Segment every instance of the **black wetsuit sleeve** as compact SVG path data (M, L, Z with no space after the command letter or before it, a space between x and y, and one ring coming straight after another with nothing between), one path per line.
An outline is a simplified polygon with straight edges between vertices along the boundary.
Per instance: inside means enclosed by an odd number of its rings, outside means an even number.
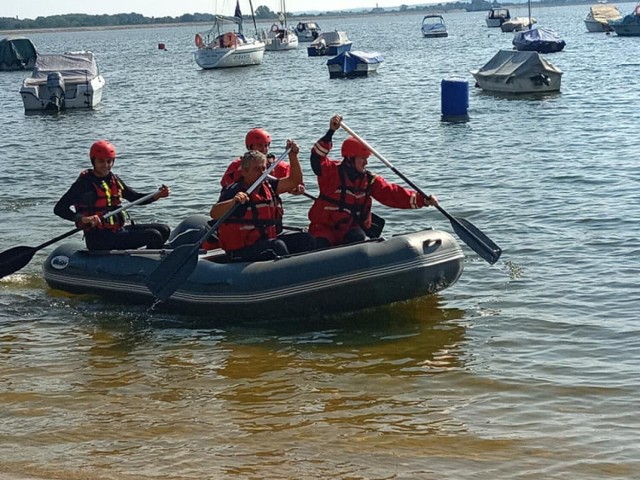
M68 190L58 201L54 207L54 214L66 220L72 221L76 221L77 214L72 207L77 203L79 203L84 196L91 193L91 191L87 189L88 184L80 179L77 179Z

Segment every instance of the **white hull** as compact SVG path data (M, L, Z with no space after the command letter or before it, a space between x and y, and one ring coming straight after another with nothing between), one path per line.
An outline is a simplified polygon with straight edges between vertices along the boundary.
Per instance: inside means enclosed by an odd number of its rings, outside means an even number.
M265 43L258 41L254 41L254 43L227 48L206 46L196 50L194 54L196 63L203 69L228 68L253 65L258 65L262 63L265 49Z
M500 27L503 32L516 32L524 30L528 28L531 22L531 25L536 23L536 19L532 17L530 23L528 18L516 17L504 22Z
M90 79L84 79L77 82L65 80L65 88L63 109L74 109L85 108L92 109L101 102L103 90L106 83L103 76L99 75ZM47 109L51 98L55 92L48 88L46 79L37 79L26 78L20 91L24 106L25 111L43 111Z
M609 25L595 20L585 19L584 22L588 32L598 33L607 32L612 32L613 30Z
M284 38L268 37L264 38L265 50L270 51L280 51L293 50L298 48L299 44L298 38L295 34L291 33Z

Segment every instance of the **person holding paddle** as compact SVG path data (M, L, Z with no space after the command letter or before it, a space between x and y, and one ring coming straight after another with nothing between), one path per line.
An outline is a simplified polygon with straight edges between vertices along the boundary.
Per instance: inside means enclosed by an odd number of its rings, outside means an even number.
M317 177L320 193L309 211L310 226L308 231L315 237L317 247L322 248L366 240L366 232L372 227L372 198L389 207L407 209L438 205L436 196L428 196L386 181L383 177L367 171L367 160L371 153L367 146L354 137L347 138L341 146L342 161L328 159L334 133L341 126L342 116L334 115L330 120L330 127L326 134L318 140L312 149L310 158L313 171Z
M265 130L261 128L253 128L245 135L245 144L247 151L254 150L258 151L266 155L268 166L272 165L276 159L275 155L269 153L271 141L271 135ZM242 156L234 159L228 166L221 178L220 183L223 188L239 181L242 177ZM271 176L278 178L282 178L288 176L291 170L290 164L284 161L280 161L271 172ZM279 221L277 227L279 234L282 230L282 220L284 213L283 203L279 195L276 195L277 214ZM216 233L210 239L203 244L203 248L207 250L212 250L220 246ZM304 185L300 184L295 187L290 193L295 194L304 194L305 190Z
M171 233L168 225L158 223L125 225L125 212L105 219L105 214L118 208L123 198L130 201L135 201L147 196L129 187L116 175L112 172L116 157L115 147L107 140L99 140L92 145L89 152L92 168L83 171L69 189L60 199L54 207L54 213L64 219L75 222L78 227L84 230L85 242L89 250L133 249L144 247L151 249L161 249ZM164 185L143 204L147 204L168 196L171 188Z
M220 245L226 252L230 259L236 261L263 261L294 253L310 250L314 249L314 241L312 236L305 232L301 232L294 234L278 235L278 227L281 223L276 197L283 193L289 192L302 183L303 177L298 157L299 147L293 140L287 140L287 146L290 163L290 172L286 177L278 178L269 176L248 195L247 190L267 171L268 161L265 153L255 150L249 150L243 155L240 166L241 175L239 180L223 189L217 202L210 210L211 217L216 220L224 216L229 210L234 209L230 217L219 225L218 235Z

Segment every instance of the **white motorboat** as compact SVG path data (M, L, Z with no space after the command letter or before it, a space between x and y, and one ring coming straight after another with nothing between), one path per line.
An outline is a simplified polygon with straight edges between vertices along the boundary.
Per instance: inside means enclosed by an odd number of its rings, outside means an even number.
M506 21L511 20L509 9L505 8L491 8L487 15L486 21L487 27L493 27L491 28L499 27Z
M299 42L312 42L316 40L322 32L321 28L319 26L316 22L299 22L295 28L294 33L298 36Z
M618 20L622 18L622 15L616 6L607 4L597 4L590 7L590 10L585 19L584 22L588 32L609 32L614 31L608 22L610 20Z
M25 111L45 111L58 112L62 110L84 108L92 109L101 102L103 90L106 83L99 71L93 52L69 52L62 54L38 54L31 76L25 79L20 91Z
M448 33L446 25L442 16L433 14L435 15L428 15L424 16L422 22L421 29L423 36L427 38L442 37L447 37Z
M208 32L195 34L195 41L197 49L194 53L195 62L202 68L206 69L227 68L262 64L266 44L254 38L245 37L242 28L242 15L240 11L239 2L237 2L234 16L214 15L214 24Z
M268 51L280 51L297 49L299 44L298 36L287 26L287 22L285 0L280 0L280 6L281 10L278 14L279 25L275 23L271 25L270 29L267 31L262 33L262 40L265 44L265 49Z
M347 51L350 51L352 47L352 42L345 31L332 31L323 33L313 42L307 47L308 56L335 56Z
M490 61L481 68L470 72L476 80L476 86L490 92L512 94L522 94L556 92L560 90L562 71L546 60L538 52L532 51L500 50Z

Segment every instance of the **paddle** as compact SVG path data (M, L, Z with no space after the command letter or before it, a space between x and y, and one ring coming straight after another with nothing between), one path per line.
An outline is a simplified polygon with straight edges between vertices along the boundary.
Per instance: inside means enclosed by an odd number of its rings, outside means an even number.
M379 238L383 230L386 220L372 212L371 213L371 226L364 231L366 235L371 238ZM318 198L306 192L301 193L306 197L315 201Z
M186 281L196 268L198 260L198 252L201 246L235 210L241 204L236 202L233 206L214 223L196 243L178 246L146 277L145 283L155 298L160 301L165 301ZM288 155L290 149L286 149L249 188L246 192L248 196L262 184L276 165Z
M498 246L476 227L465 219L453 217L441 205L436 205L436 208L448 218L456 234L473 250L482 258L492 265L501 257L502 249ZM341 126L344 130L363 144L381 161L415 190L426 197L428 196L370 145L343 122L341 122Z
M83 230L80 228L76 228L45 242L35 247L22 246L14 247L4 252L0 253L0 279L19 270L28 264L34 256L36 252L48 246ZM137 200L122 206L113 211L107 213L101 218L107 219L127 209L151 199L157 192L153 192Z

